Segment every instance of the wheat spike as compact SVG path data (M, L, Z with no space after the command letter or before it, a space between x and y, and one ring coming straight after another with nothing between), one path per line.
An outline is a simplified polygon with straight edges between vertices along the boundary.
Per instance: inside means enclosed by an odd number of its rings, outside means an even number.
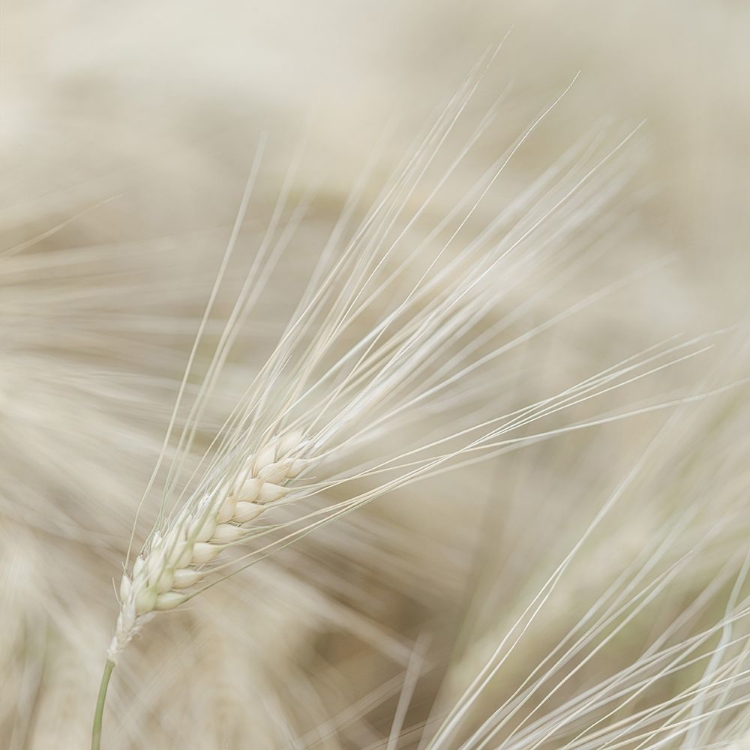
M498 159L465 198L400 260L391 252L406 240L438 189L412 215L400 216L466 104L475 82L471 76L464 91L455 97L406 168L399 172L337 257L332 251L340 229L335 231L286 330L207 451L209 467L196 469L182 493L175 497L183 459L170 472L165 501L174 501L172 514L162 514L130 574L126 568L119 586L120 607L96 710L92 747L99 748L103 707L110 675L122 652L142 627L159 612L173 610L198 594L233 563L225 551L265 532L254 524L267 509L340 488L345 498L295 520L305 525L260 551L283 545L391 491L454 466L478 461L562 430L509 439L508 434L707 350L694 350L700 339L670 347L658 345L557 394L507 413L492 370L500 356L577 310L577 305L509 341L504 336L518 311L502 314L500 302L513 289L548 265L553 271L570 258L565 239L613 199L620 184L603 186L609 168L633 133L599 159L595 148L580 163L572 152L482 230L461 242L457 238L507 164L565 92L521 133L505 155ZM231 348L237 326L246 318L283 251L286 229L275 246L268 234L261 243L183 431L177 453L188 455L207 400ZM239 213L183 382L184 388L200 338L242 224L260 159L256 157ZM401 446L394 436L422 416L440 413L435 432L420 433ZM314 482L294 482L311 466L322 470ZM447 179L473 144L472 139L438 184ZM164 445L166 449L180 402L178 398ZM369 489L350 489L363 480L374 480ZM289 194L283 189L279 199L282 209ZM651 408L672 408L672 402Z
M269 441L262 449L246 458L238 476L215 493L204 497L193 511L186 505L163 535L156 532L147 551L136 559L132 575L123 574L120 585L121 611L117 620L116 631L108 650L108 659L115 663L119 655L153 612L171 610L186 601L191 594L183 592L200 584L210 569L206 566L213 561L228 547L243 540L251 530L251 524L272 504L288 495L287 483L297 477L310 463L303 458L305 441L301 431L292 431Z

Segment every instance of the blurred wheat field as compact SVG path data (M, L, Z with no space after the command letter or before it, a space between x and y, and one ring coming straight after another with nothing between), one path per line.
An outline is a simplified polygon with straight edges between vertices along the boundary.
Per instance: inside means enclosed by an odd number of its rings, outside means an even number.
M498 343L477 343L477 358L508 348L459 390L372 443L396 454L446 429L543 404L615 366L624 381L597 380L596 395L518 427L508 444L392 491L154 619L124 652L109 689L102 748L472 748L750 748L749 472L750 436L748 320L750 153L750 9L740 2L424 2L138 3L119 6L73 1L4 4L0 29L0 230L0 748L88 748L100 674L118 610L116 590L132 531L137 550L157 520L164 475L136 512L160 452L186 364L261 142L265 145L246 218L187 383L186 404L194 403L224 326L270 225L283 252L247 321L243 322L185 464L190 470L272 353L334 232L333 254L342 253L389 181L425 143L425 132L463 86L476 87L424 176L399 205L394 248L376 272L396 298L484 235L488 246L519 233L522 253L500 278L477 333L498 330ZM365 475L358 484L333 487L308 502L314 511L370 489L378 477ZM566 90L470 211L486 173ZM364 310L348 335L364 336L395 303L388 297ZM665 351L639 371L625 367ZM451 339L439 355L448 359L459 345ZM173 441L166 447L165 466L178 454ZM180 429L189 417L187 405L175 415ZM338 224L356 193L349 224Z

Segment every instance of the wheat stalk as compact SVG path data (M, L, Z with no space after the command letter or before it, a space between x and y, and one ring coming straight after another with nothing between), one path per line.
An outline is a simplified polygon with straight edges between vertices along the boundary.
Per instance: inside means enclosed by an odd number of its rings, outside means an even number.
M510 160L556 103L549 106L437 227L392 269L392 255L438 191L430 193L424 205L402 222L401 213L433 162L477 84L473 75L449 104L420 147L384 191L339 257L331 252L343 232L337 227L283 336L211 446L209 466L194 470L197 485L174 496L183 463L191 448L202 415L241 322L245 320L281 256L289 235L272 236L290 193L284 186L268 233L262 241L180 439L178 460L167 483L167 497L175 502L172 513L163 513L129 573L127 565L119 586L120 610L107 658L94 720L92 748L100 747L104 704L111 674L123 650L156 613L175 609L227 574L394 489L461 464L483 459L557 432L513 438L510 433L639 379L707 349L700 340L650 349L555 395L523 408L504 413L502 394L493 393L487 371L503 354L595 300L599 294L508 342L500 343L509 321L497 312L502 296L543 267L569 261L564 241L614 198L619 185L607 187L607 166L633 134L599 159L594 148L573 151L484 229L453 251L453 244ZM255 525L268 509L292 504L335 488L349 492L346 500L295 519L301 527L259 549L232 560L225 552L290 524ZM443 414L438 433L420 436L412 445L370 455L364 464L354 455L384 433L396 434L411 419L438 411ZM235 245L258 169L259 155L183 381L184 389L202 332ZM392 300L381 317L357 335L355 324L386 300ZM439 183L447 179L476 140L475 133ZM362 492L348 491L355 481L376 479L375 487ZM448 239L425 260L423 253L449 228ZM481 412L466 407L475 401L482 404ZM304 483L313 469L321 475ZM178 400L164 447L177 415ZM651 408L672 408L672 402Z

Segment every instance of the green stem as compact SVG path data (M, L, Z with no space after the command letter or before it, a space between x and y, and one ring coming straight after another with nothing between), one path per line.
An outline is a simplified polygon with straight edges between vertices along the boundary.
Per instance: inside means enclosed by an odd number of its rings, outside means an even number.
M107 660L102 677L97 701L92 730L92 737L91 750L100 750L102 729L103 714L106 698L107 690L113 670L115 666L115 661Z

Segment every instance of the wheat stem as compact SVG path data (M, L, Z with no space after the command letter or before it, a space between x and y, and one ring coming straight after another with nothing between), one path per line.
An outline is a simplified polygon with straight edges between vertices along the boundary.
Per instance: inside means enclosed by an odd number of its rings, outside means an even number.
M100 685L93 722L92 731L92 741L91 746L92 750L100 750L102 730L103 714L109 682L115 665L115 661L107 660L104 669Z

